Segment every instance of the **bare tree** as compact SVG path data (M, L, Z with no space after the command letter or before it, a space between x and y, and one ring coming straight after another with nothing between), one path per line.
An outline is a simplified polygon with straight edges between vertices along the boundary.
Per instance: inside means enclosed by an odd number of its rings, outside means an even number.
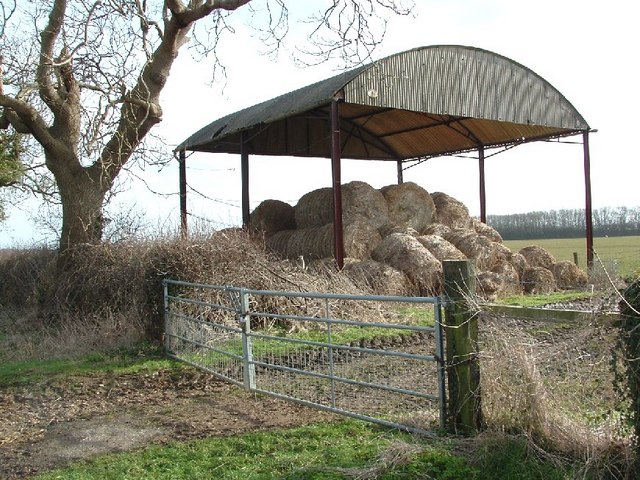
M276 0L49 0L38 2L0 0L0 126L32 136L41 149L46 168L53 177L62 206L61 251L74 244L100 242L103 230L102 210L107 197L123 167L144 149L144 142L153 126L162 120L160 97L179 51L190 42L204 55L212 55L216 64L216 49L222 33L230 27L236 10L243 9L264 22L256 27L271 52L277 52L288 33L289 6L294 1ZM345 64L367 60L384 35L388 15L411 13L412 0L330 0L308 16L309 43L305 51L318 61L341 57ZM305 2L294 7L309 10L309 4ZM198 32L198 23L206 27Z

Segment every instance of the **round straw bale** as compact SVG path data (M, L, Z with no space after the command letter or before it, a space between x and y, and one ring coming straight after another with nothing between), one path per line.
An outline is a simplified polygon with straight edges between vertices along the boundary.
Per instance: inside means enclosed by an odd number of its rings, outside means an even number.
M497 273L500 279L501 285L498 291L498 296L521 294L524 291L518 273L515 268L511 263L505 261L495 266L490 272Z
M390 185L384 187L380 190L387 202L390 222L395 226L406 226L421 232L428 225L433 223L435 215L435 205L429 193L423 188L412 182Z
M417 240L433 254L439 261L448 260L463 260L467 258L465 255L452 244L440 236L434 235L424 235L417 237Z
M377 228L369 222L367 218L355 214L352 218L352 222L344 226L343 232L345 256L357 259L368 259L372 250L379 244L382 238ZM333 228L331 228L331 244L333 244Z
M557 286L561 289L567 289L586 286L588 282L588 275L580 269L572 262L567 260L562 260L553 265L552 270Z
M256 232L263 232L268 236L273 233L285 230L292 230L296 228L294 207L282 201L270 199L262 202L253 211L250 216L250 225L252 230Z
M295 230L285 230L274 233L267 238L265 244L268 249L282 257L287 259L288 243Z
M510 263L510 260L513 254L509 248L505 245L501 243L497 242L491 242L489 248L494 265L501 265L504 263Z
M479 272L476 277L478 294L485 300L492 301L498 299L498 290L500 289L501 283L499 275L493 272Z
M363 217L373 226L377 229L388 227L389 222L388 207L383 195L365 182L354 181L341 186L342 196L342 218L344 224L350 224ZM301 197L295 208L295 220L299 228L319 227L333 222L333 190L329 188L323 188L308 193Z
M300 256L307 262L316 259L331 258L334 254L333 224L328 224L323 226L277 232L266 240L267 247L286 258L297 260ZM381 240L378 230L372 226L363 217L354 217L357 221L343 227L344 250L345 256L360 259L368 258L371 251Z
M471 243L470 240L478 237L478 234L474 230L466 229L450 229L450 230L441 236L455 246L469 257L472 257L475 251L470 251L466 248L476 245ZM485 238L481 241L488 246L489 240Z
M510 264L510 260L512 253L506 246L501 243L495 242L490 242L486 248L482 249L480 253L476 258L476 265L482 270L493 270L501 267L506 264ZM487 237L479 237L483 239Z
M478 277L479 291L486 299L491 300L509 295L522 294L522 286L518 273L511 263L505 261L496 265L490 270L478 273Z
M444 238L464 254L468 259L477 259L483 256L485 250L489 249L492 242L486 237L478 235L474 230L466 229L452 229L449 233L445 234ZM484 266L476 265L481 270L488 270Z
M525 257L527 264L531 267L542 267L551 270L556 261L556 259L545 249L539 246L533 245L522 248L519 252Z
M384 295L400 295L398 296L412 295L416 293L415 288L408 278L406 274L388 265L372 260L366 260L361 262L345 264L344 271L351 280L357 285L363 285L371 289L375 294Z
M319 227L333 222L333 193L332 188L326 187L309 192L302 196L295 207L295 217L296 225L300 228Z
M467 258L475 260L476 266L479 271L491 270L496 266L501 264L507 262L511 255L511 251L507 247L500 243L491 241L489 238L478 234L474 230L454 229L444 236L451 243L463 253Z
M359 222L364 218L371 225L377 229L386 228L389 224L389 214L387 202L382 194L365 182L357 181L353 181L342 186L343 212L343 223L348 224Z
M509 295L518 294L522 294L522 288L517 273L511 264L505 263L493 270L481 272L477 276L478 290L481 296L487 300L492 300Z
M431 196L436 208L436 216L435 220L439 223L443 224L452 228L459 228L466 229L472 227L472 221L467 208L463 203L441 192L436 192L431 194Z
M306 260L330 257L333 255L332 228L332 224L319 227L313 227L295 230L289 241L287 248L287 258L297 258L301 256Z
M521 254L517 252L512 252L508 259L511 264L514 268L518 275L521 280L524 272L528 266L525 257Z
M523 274L522 280L524 293L533 294L541 294L553 292L556 288L555 280L552 272L544 267L536 266L532 267L528 267Z
M391 266L405 273L416 287L421 295L431 295L439 292L441 288L442 266L435 256L415 238L409 235L396 233L386 236L370 254L373 259Z
M475 231L480 235L484 236L490 239L491 241L500 243L504 242L499 232L492 227L484 223L477 219L473 218L472 221L472 226Z
M434 223L427 226L422 232L423 235L436 235L444 238L451 230L451 228L447 226L440 223Z
M381 233L383 237L385 237L391 234L397 233L411 235L409 236L418 237L420 233L411 227L394 225L396 226L390 226L389 228L383 229Z

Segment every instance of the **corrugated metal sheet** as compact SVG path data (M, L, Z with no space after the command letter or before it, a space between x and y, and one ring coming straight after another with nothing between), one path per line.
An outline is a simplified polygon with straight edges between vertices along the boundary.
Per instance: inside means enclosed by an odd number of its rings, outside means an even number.
M587 123L563 95L541 77L529 69L505 57L481 49L459 46L437 46L418 49L388 57L377 62L345 85L345 100L352 103L404 109L443 115L451 115L525 124L541 125L574 130L585 130L589 128ZM372 90L377 91L378 96L374 98L368 94Z
M462 46L432 46L402 52L273 99L214 121L184 141L177 149L239 153L240 132L247 132L249 152L253 154L326 157L330 156L329 127L329 104L336 93L343 90L345 102L341 107L341 123L343 144L342 157L349 158L396 160L436 155L490 146L563 135L589 130L587 122L561 93L533 71L505 57L485 50Z

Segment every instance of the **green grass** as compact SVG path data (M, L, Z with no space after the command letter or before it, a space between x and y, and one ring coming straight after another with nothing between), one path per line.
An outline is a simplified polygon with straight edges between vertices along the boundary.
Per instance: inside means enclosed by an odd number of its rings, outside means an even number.
M106 353L96 353L85 357L73 359L6 361L0 362L0 387L15 385L25 385L46 379L69 375L77 375L108 372L118 374L157 371L161 369L176 369L185 368L184 364L166 358L160 348L143 345L136 349L119 350Z
M394 430L384 430L361 422L345 421L221 438L213 438L146 448L140 451L103 456L88 462L75 464L67 468L46 473L35 478L42 480L59 479L78 480L101 479L215 479L244 480L282 479L287 480L321 480L364 478L392 480L407 479L471 480L500 479L563 479L567 473L551 464L529 456L523 440L504 437L504 444L480 447L480 454L471 462L467 459L448 450L455 442L420 439Z
M497 303L508 305L513 305L527 307L535 307L555 303L587 298L591 296L591 292L577 291L561 291L546 294L530 295L519 295L507 297L497 300Z
M228 437L219 437L151 446L139 450L102 456L89 461L77 462L65 468L44 473L36 478L42 479L125 479L233 479L346 480L355 478L396 479L438 478L443 480L534 479L554 479L569 478L565 470L530 456L522 439L503 437L504 445L485 447L481 443L474 447L478 455L456 453L456 438L427 439L353 420L281 430L275 430ZM156 370L160 368L183 368L180 364L162 359L159 350L145 346L138 349L91 355L82 359L51 362L25 362L21 365L3 364L3 385L34 382L39 379L101 372L126 373Z
M614 261L618 264L618 273L623 277L640 274L640 236L629 236L625 237L594 237L594 251L607 267ZM504 244L512 250L517 251L528 245L537 245L546 249L558 260L574 260L573 253L578 252L578 264L582 269L586 269L586 239L577 238L575 239L550 239L528 240L505 240Z

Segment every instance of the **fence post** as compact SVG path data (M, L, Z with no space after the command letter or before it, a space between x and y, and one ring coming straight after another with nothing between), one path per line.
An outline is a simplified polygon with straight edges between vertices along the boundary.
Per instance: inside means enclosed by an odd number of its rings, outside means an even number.
M249 314L249 294L244 291L244 289L240 289L240 319L242 331L243 355L243 380L245 389L250 390L254 390L256 387L255 370L255 364L253 363L252 340L250 336L251 330L250 322L251 318Z
M469 260L443 260L445 304L445 320L444 325L446 345L446 357L448 388L448 405L447 420L448 428L457 433L470 434L482 428L482 417L480 387L480 375L478 353L478 327L477 310L473 304L475 295L476 283L473 265Z

